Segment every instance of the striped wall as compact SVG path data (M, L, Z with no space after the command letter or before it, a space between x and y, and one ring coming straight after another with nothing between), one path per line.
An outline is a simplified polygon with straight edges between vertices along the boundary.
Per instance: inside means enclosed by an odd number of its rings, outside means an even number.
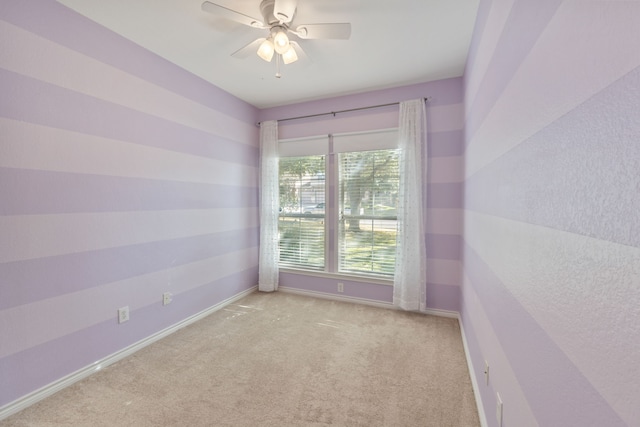
M640 426L640 43L640 1L483 0L465 76L465 186L464 207L462 319L489 426L496 426L496 392L504 400L503 427ZM485 385L483 372L485 359L490 365L490 384Z
M321 100L298 104L261 110L259 114L260 120L277 119L336 111L396 102L428 96L427 109L428 120L427 181L425 192L427 199L426 239L427 243L427 308L459 312L460 290L460 240L462 220L462 183L464 178L462 156L464 150L463 129L464 121L463 82L460 77L421 84ZM398 106L386 107L309 119L281 122L279 126L279 136L283 139L393 128L398 127ZM338 280L344 283L344 293L336 295L338 279L280 272L280 286L306 291L317 292L386 303L392 302L392 287L388 284L379 284L363 281ZM329 230L330 237L334 230Z
M0 5L0 407L256 285L258 236L257 189L258 139L256 109L51 0L1 1ZM130 306L130 322L118 325L116 317L118 307ZM173 303L162 306L162 292L172 292Z

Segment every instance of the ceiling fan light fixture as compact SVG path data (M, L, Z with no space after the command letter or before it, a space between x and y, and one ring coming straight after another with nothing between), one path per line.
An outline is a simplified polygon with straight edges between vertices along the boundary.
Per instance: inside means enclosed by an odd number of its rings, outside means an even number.
M283 63L286 65L297 61L298 57L296 52L294 48L290 45L288 50L283 54L282 55Z
M258 56L267 62L270 62L272 59L275 51L273 42L271 40L267 39L263 42L262 42L258 49L257 54Z
M287 36L285 31L280 28L275 32L275 35L273 37L273 43L275 46L275 51L280 54L287 52L290 46L289 40Z

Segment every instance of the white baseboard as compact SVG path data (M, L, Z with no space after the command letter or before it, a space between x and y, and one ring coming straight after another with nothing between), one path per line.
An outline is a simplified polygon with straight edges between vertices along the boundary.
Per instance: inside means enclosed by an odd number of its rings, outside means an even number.
M420 313L441 317L453 318L454 319L459 319L459 313L455 311L444 310L438 309L422 309L424 310L420 310Z
M0 408L0 421L67 387L112 364L171 334L203 318L257 290L257 285L256 285L196 314L150 336L75 372L45 386Z
M400 310L390 302L384 302L377 300L346 296L316 291L305 290L289 287L279 286L278 291L295 294L314 297L324 299L368 305L376 307L396 310ZM428 309L424 310L421 310L420 313L442 317L445 317L458 319L459 315L458 313L459 312L435 309Z
M466 358L473 390L475 398L480 421L482 427L488 427L487 419L484 410L477 380L475 374L475 370L473 366L472 359L469 351L463 324L459 316L458 319L462 337L463 346Z

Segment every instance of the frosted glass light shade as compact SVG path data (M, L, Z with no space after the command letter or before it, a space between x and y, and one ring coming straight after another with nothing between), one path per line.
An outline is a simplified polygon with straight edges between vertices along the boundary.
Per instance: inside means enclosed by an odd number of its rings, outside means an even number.
M259 47L257 52L258 56L267 62L269 62L272 60L274 53L274 44L270 41L272 40L267 39Z
M275 51L280 54L284 54L290 48L289 40L285 32L281 30L278 30L273 38L273 43L275 46Z
M294 48L290 45L288 50L283 54L282 53L282 58L285 65L292 63L298 60L298 57L296 52Z

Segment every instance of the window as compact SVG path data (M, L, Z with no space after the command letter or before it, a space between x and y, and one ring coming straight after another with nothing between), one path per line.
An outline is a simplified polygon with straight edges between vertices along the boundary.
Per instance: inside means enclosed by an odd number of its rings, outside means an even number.
M396 214L399 181L396 131L380 131L372 133L346 134L320 138L280 142L280 203L279 226L280 267L356 275L378 276L382 278L391 278L394 272L397 225Z
M280 209L279 220L279 231L280 265L305 268L320 270L324 269L325 218L325 156L307 156L299 157L281 158L279 164Z
M393 275L395 264L395 254L397 227L397 206L399 179L398 170L398 150L379 150L375 151L339 153L339 202L340 216L338 237L339 247L339 272L362 273L385 275Z

